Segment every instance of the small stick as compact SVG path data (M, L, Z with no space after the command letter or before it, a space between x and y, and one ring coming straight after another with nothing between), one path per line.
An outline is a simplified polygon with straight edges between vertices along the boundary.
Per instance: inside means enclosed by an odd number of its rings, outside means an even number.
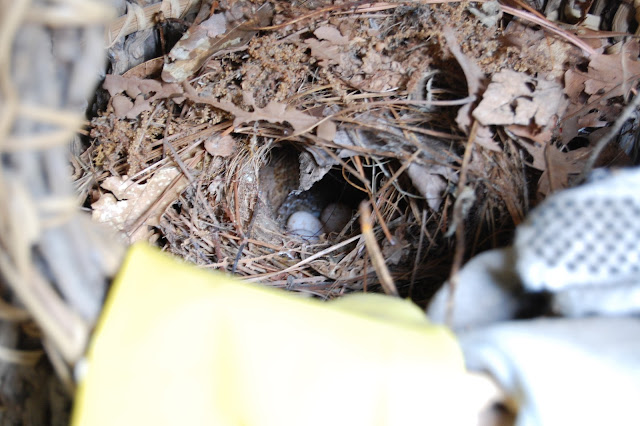
M257 193L256 200L254 204L254 208L252 214L249 224L247 225L247 229L246 233L243 237L242 241L240 245L232 267L232 274L235 274L237 269L238 263L245 248L249 240L253 225L256 219L257 215L258 208L260 203L260 199Z
M449 297L446 316L448 325L452 323L454 299L458 281L458 274L464 260L465 246L465 232L464 221L463 204L459 199L454 203L453 220L455 227L455 231L456 243L451 271L449 279ZM461 167L457 190L459 198L460 197L466 184L468 166L471 160L478 125L477 121L474 121L471 128Z
M624 124L636 110L640 104L640 93L636 93L633 101L626 106L620 115L606 133L597 143L584 167L579 181L583 181L592 170L597 160L604 149L609 143L618 133Z
M427 211L425 207L422 212L422 220L419 240L418 247L415 260L414 265L412 272L410 285L409 292L409 297L411 298L414 286L418 268L418 264L422 256L422 251L424 239L424 235L426 234L426 213Z
M129 228L126 232L128 236L133 235L145 222L149 217L150 213L157 207L157 205L167 197L183 177L183 175L177 175L171 182L163 191L160 195L147 209ZM204 151L194 157L190 162L190 166L197 164L202 158Z
M361 230L364 237L366 247L383 289L387 295L399 296L396 286L384 260L382 253L376 241L371 222L371 213L367 202L362 202L359 209L360 213Z
M283 270L273 272L259 275L255 275L245 279L245 281L250 282L256 281L260 279L264 279L268 278L293 271L322 257L332 252L361 238L363 236L359 234L344 241L321 251Z

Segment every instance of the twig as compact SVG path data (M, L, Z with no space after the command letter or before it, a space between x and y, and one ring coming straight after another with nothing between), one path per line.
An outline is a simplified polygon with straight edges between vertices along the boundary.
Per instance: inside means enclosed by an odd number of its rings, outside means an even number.
M252 282L290 272L295 270L307 264L332 252L361 238L362 237L361 233L340 243L323 250L283 270L277 271L270 273L250 277L245 281Z
M258 28L253 28L256 30L275 30L286 27L301 21L333 11L338 10L354 8L367 4L371 3L371 0L360 0L343 4L335 5L315 10L312 12L289 21L287 21L278 25L266 26Z
M188 180L190 184L194 184L194 179L191 173L182 160L176 150L171 143L168 142L167 138L169 129L172 119L172 115L169 108L167 108L168 114L166 119L165 132L164 136L162 139L163 144L163 148L170 151L175 162L182 171L185 176ZM158 109L164 105L164 101L160 101L156 107L153 111L146 123L150 122Z
M584 167L579 180L583 181L592 170L597 160L604 149L613 138L617 135L624 124L631 116L640 105L640 94L636 94L632 102L626 106L619 117L615 121L606 134L598 141Z
M147 220L152 211L168 196L170 195L176 186L184 176L178 174L170 183L142 215L131 225L127 231L127 235L130 236L134 234ZM202 158L203 152L194 157L190 162L192 164L197 164Z
M247 244L251 234L252 229L258 214L258 209L260 202L259 191L256 195L253 212L245 234L240 245L232 267L232 274L235 274L237 269L238 263Z
M374 212L385 235L390 244L395 245L395 240L391 234L386 224L378 206L373 192L375 188L371 188L364 186L371 200L372 207ZM353 159L359 172L361 176L365 176L361 161L359 156L355 156ZM380 195L380 192L378 192L378 199ZM376 181L373 178L372 181Z
M558 35L581 49L590 56L594 56L598 53L591 47L575 35L568 32L558 27L547 19L544 19L531 13L507 6L501 4L500 6L504 12L522 19L528 20L536 24L541 26L547 30Z
M465 233L463 209L463 203L459 202L467 181L467 169L471 159L478 125L476 120L474 121L470 132L461 167L457 190L459 199L454 205L453 218L453 222L455 226L456 243L454 255L449 281L449 298L447 306L447 323L451 324L455 291L458 283L458 274L463 262L465 250Z
M366 247L381 284L384 290L387 295L399 296L398 292L392 277L386 264L382 253L378 245L374 235L371 223L371 214L366 201L363 201L360 205L360 219L362 234L364 237Z
M409 291L409 297L412 298L412 293L414 286L417 273L418 265L422 256L422 252L424 239L424 235L426 234L426 213L427 211L425 207L422 212L422 221L421 225L420 234L417 251L411 276L411 279Z

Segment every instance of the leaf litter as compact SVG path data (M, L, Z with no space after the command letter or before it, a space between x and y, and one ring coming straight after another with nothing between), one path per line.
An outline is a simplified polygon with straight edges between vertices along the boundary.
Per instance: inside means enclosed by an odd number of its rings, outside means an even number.
M488 2L312 2L219 0L205 3L185 19L192 24L164 58L153 56L123 75L129 66L115 64L103 83L104 94L90 125L91 144L78 163L89 164L78 177L88 201L97 220L109 222L131 242L145 239L202 267L226 271L262 283L331 299L350 291L367 291L383 285L423 304L449 273L457 246L467 257L487 248L508 244L513 230L530 208L553 192L576 184L601 131L611 125L634 92L640 73L638 41L612 39L603 18L600 31L588 30L593 37L580 39L586 29L546 19L538 12ZM329 204L352 214L338 232L327 222L323 234L308 240L286 232L287 215L303 210L320 218ZM616 167L636 163L636 146L612 142L598 159L599 166ZM371 229L360 228L361 212L370 212ZM637 128L634 120L624 131Z

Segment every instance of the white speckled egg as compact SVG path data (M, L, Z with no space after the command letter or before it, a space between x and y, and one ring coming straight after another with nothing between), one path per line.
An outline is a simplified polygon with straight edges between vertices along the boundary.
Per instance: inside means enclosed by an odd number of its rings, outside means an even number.
M319 219L309 212L303 211L297 211L288 218L287 225L287 230L291 233L299 236L308 241L317 241L319 236L323 233L323 226Z
M327 233L340 232L352 217L352 209L341 203L330 203L322 211L320 220L323 225L324 223L324 228Z

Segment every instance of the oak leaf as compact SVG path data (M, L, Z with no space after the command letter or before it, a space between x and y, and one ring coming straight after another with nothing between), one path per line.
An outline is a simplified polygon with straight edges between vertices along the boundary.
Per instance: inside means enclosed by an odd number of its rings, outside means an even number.
M164 212L178 197L187 184L187 180L184 176L180 177L181 172L177 168L169 167L157 171L146 184L137 183L125 176L111 176L105 179L101 186L109 192L103 194L92 206L92 216L94 220L111 225L115 229L126 234L130 243L149 240L154 233L148 228L158 225L161 217Z

